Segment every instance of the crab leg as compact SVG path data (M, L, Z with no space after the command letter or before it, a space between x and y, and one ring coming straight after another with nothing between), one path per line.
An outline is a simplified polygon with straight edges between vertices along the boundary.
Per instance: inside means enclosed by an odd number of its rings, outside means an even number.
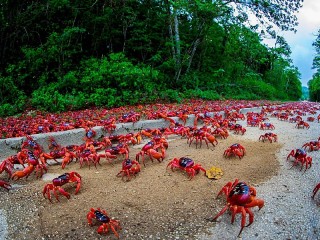
M246 211L249 215L249 221L248 225L245 226L248 227L249 226L253 223L254 219L254 215L250 209L248 208L245 209Z
M112 224L110 227L116 237L119 239L119 235L116 230L114 226L113 228Z
M244 229L246 221L246 211L244 207L240 207L239 211L238 209L239 213L241 213L242 217L241 222L241 229L238 235L238 238L241 234L243 229Z
M57 187L57 190L68 199L70 199L70 194L65 191L62 187ZM59 201L57 197L59 196L57 194L56 196L57 200ZM55 190L54 193L56 192Z
M224 214L225 211L229 208L229 204L228 204L212 219L212 221L216 221L217 218Z

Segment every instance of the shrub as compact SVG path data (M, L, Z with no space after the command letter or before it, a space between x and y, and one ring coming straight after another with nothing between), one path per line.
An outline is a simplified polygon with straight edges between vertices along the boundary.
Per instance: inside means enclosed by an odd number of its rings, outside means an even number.
M98 107L114 107L118 103L119 99L116 95L117 91L114 89L108 88L106 89L102 88L99 88L95 89L94 93L91 94L89 98L89 101Z
M218 100L222 97L214 90L204 90L204 91L200 89L193 89L195 90L189 89L184 92L183 97L188 99L193 98L200 98L206 100Z
M183 100L182 99L179 95L179 91L177 90L169 89L162 91L162 96L160 96L160 98L168 102L175 102L179 103Z
M15 106L11 104L6 103L1 105L0 106L0 117L5 117L15 115L17 112Z

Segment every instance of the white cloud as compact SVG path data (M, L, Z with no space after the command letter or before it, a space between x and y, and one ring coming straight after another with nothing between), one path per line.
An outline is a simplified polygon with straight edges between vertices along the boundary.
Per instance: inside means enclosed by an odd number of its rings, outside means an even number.
M303 86L307 86L307 82L311 79L314 72L316 72L312 68L312 62L315 55L315 50L312 44L315 41L317 32L320 27L320 19L319 15L320 9L320 0L304 0L303 6L297 16L298 18L299 24L297 28L297 32L295 34L291 32L284 32L283 35L286 40L290 46L292 52L291 56L293 63L299 70L301 74L301 81Z
M320 10L320 1L318 0L305 0L301 9L298 15L298 18L300 22L300 26L304 26L305 29L310 29L310 30L314 29L315 26L319 26L320 24L320 18L318 17Z

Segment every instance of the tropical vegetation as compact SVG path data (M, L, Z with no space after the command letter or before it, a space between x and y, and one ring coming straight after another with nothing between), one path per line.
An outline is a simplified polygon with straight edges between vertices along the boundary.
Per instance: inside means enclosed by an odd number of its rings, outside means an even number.
M313 43L316 53L314 58L313 60L313 64L312 66L315 71L315 72L312 77L312 78L308 83L309 90L310 100L319 102L320 100L320 30L319 28L316 39Z
M185 98L220 99L244 99L297 100L301 97L302 91L299 72L290 59L291 50L284 38L276 34L277 30L294 31L298 23L295 15L302 5L303 0L251 0L247 1L231 0L97 0L48 0L44 1L34 0L3 0L0 4L0 116L12 115L30 108L55 112L93 107L113 107L163 101L168 102L178 102ZM261 40L267 37L274 39L274 46L270 47ZM320 89L313 86L311 81L311 89Z

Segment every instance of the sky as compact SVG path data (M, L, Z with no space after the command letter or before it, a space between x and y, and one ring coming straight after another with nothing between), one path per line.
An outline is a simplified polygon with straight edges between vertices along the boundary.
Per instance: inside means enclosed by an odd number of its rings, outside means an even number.
M312 62L315 56L315 49L311 44L316 40L316 36L320 27L320 0L304 0L302 7L297 15L299 23L296 33L290 32L284 32L278 35L282 35L290 46L292 52L291 57L294 66L298 67L301 77L302 86L307 86L308 81L312 79L312 75L316 71L312 69Z

